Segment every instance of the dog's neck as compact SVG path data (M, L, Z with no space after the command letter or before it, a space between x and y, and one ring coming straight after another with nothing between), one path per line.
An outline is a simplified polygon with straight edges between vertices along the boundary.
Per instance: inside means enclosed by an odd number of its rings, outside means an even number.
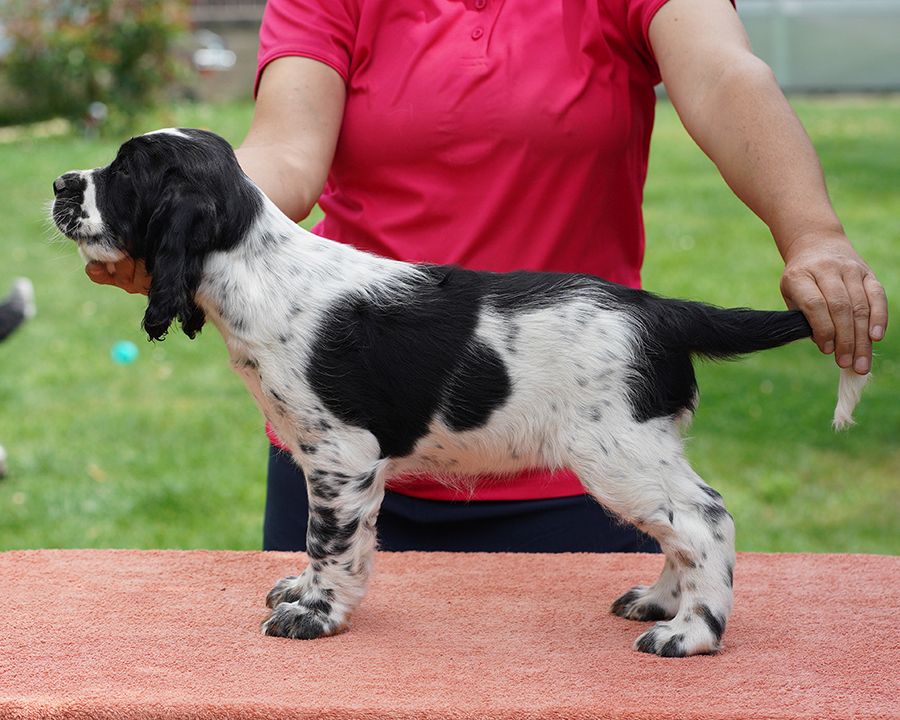
M403 286L403 279L418 273L414 266L378 257L310 233L285 216L264 194L260 213L242 241L232 250L211 253L206 261L196 301L223 336L231 349L242 346L283 342L285 328L303 329L304 324L312 323L340 295L351 292L367 293L370 287L383 286L385 277L396 277L398 286Z

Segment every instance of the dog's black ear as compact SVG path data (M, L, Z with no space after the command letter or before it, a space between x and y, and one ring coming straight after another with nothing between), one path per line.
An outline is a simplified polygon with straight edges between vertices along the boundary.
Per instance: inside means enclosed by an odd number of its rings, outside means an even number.
M214 244L217 222L215 208L210 200L202 198L195 193L183 193L174 189L169 191L155 210L147 227L145 264L152 278L148 303L142 325L151 340L160 340L165 336L172 322L178 319L186 335L192 340L205 323L205 315L195 302L195 295L200 282L204 260Z

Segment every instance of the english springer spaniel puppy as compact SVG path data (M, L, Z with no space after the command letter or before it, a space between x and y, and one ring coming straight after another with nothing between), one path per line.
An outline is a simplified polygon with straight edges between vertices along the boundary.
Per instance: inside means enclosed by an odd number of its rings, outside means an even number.
M720 495L696 474L685 459L679 428L689 422L698 400L692 357L725 358L778 346L812 334L801 312L728 309L663 298L585 275L527 272L501 274L383 259L308 233L282 214L241 170L228 143L213 133L190 129L168 129L128 140L108 167L66 173L54 182L53 220L88 260L110 262L128 256L144 260L153 278L142 326L152 340L162 339L174 320L191 339L209 319L223 336L233 365L306 476L309 496L308 565L299 576L280 579L266 597L272 611L262 627L268 635L310 639L342 632L364 594L376 544L376 519L387 479L423 471L455 481L481 474L501 475L532 467L572 468L598 503L657 539L666 556L663 571L654 585L633 587L612 604L612 612L627 619L659 621L636 639L635 649L668 657L710 653L719 649L732 605L734 526ZM846 426L866 378L843 369L834 424Z

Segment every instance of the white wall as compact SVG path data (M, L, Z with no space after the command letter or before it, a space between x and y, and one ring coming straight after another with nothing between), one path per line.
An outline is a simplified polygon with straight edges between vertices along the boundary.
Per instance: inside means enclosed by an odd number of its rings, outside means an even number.
M738 11L746 27L755 52L773 68L783 88L787 90L836 91L867 91L900 90L900 0L737 0Z

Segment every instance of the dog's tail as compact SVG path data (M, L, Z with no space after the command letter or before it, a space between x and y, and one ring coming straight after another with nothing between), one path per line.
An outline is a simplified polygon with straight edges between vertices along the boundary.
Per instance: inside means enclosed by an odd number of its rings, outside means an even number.
M803 314L798 310L778 311L760 311L743 308L727 309L699 303L680 301L663 301L666 307L652 322L654 334L659 333L656 338L662 345L712 359L726 359L758 351L777 347L812 335L812 329ZM832 425L837 429L842 429L853 423L852 414L869 376L857 374L849 369L841 369L838 392L838 398Z
M699 303L680 301L666 302L665 327L658 328L664 336L659 339L669 347L676 346L693 354L713 359L726 359L777 347L812 335L812 330L801 311L760 311L743 308L727 309Z
M860 399L862 391L869 379L870 374L862 375L855 373L852 369L842 368L840 374L838 400L833 419L833 427L837 430L842 430L854 423L852 413Z

